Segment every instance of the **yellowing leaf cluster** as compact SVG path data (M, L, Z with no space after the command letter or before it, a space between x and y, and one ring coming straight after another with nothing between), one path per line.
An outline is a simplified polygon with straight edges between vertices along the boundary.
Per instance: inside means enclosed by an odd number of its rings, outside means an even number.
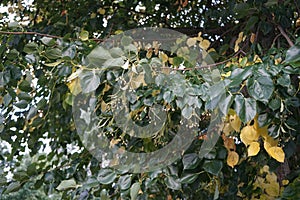
M251 126L249 121L240 131L242 123L240 119L234 110L230 109L225 121L222 131L223 133L222 137L224 142L224 145L228 151L227 164L232 167L236 166L239 159L237 154L236 156L235 148L235 144L233 138L230 138L230 134L234 131L238 133L240 132L240 138L243 143L247 146L247 152L248 156L255 156L259 153L261 144L260 143L260 139L262 139L264 144L264 148L271 157L275 159L279 162L284 162L285 156L284 152L282 148L278 146L278 141L268 135L268 131L267 126L263 127L259 127L258 120L258 114L253 120L254 123Z
M239 160L239 156L237 152L236 154L236 145L233 137L229 137L230 133L233 131L239 132L240 130L241 125L241 121L233 109L230 109L229 112L228 116L226 117L226 121L224 124L223 130L222 131L223 133L222 138L224 142L224 145L228 152L227 159L227 165L233 168L234 166L238 164Z
M266 199L271 200L277 198L275 197L279 197L282 189L281 189L277 179L277 177L275 173L269 171L269 166L265 165L260 171L260 173L257 177L253 185L254 185L254 191L256 188L260 188L262 191L262 195L261 193L259 197L256 196L255 198L254 195L251 199L255 200L258 199Z
M186 42L188 47L194 46L198 43L196 42L199 42L199 47L204 50L208 50L208 49L210 45L210 41L206 39L204 39L201 37L202 33L200 32L199 32L197 37L189 38L188 38Z
M266 126L264 127L259 127L258 122L258 117L257 115L254 119L254 124L252 125L249 124L244 127L241 131L240 138L243 143L247 146L248 152L248 156L256 156L260 150L260 144L258 140L262 138L264 142L264 147L268 154L279 162L284 162L285 155L281 147L278 147L278 141L274 139L270 136L268 134L268 130Z
M226 120L224 124L223 130L222 130L223 132L226 136L231 135L229 134L233 131L240 132L241 125L241 121L239 117L238 117L236 113L233 109L229 109L229 112L226 118Z
M239 49L239 44L246 39L246 35L245 37L243 32L240 32L236 41L235 40L235 45L234 50L236 53Z

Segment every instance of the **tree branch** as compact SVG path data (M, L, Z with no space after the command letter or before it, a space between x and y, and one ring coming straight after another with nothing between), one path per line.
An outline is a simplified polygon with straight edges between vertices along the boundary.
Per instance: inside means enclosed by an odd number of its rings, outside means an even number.
M277 26L277 27L282 35L284 36L288 43L290 47L294 46L294 44L286 33L280 25Z
M16 32L4 31L0 31L0 34L13 35L33 35L46 37L58 39L62 39L64 37L60 36L59 36L47 34L36 32ZM91 40L98 42L104 41L104 39L102 39L92 38ZM78 40L80 39L70 38L73 40Z

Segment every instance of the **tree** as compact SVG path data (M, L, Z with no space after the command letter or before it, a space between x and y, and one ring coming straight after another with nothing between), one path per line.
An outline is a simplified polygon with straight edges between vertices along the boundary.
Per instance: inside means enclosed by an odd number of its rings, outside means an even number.
M36 0L31 3L24 1L3 0L2 5L7 11L0 14L0 55L2 59L0 66L0 121L1 155L0 194L5 198L25 186L33 190L44 190L45 194L59 196L63 199L273 199L295 199L299 198L300 100L299 68L300 54L299 33L300 19L299 0L225 1L189 1L185 0L147 1L117 1L52 0L44 1ZM184 132L191 143L179 159L166 166L141 173L133 173L134 169L127 166L120 168L107 167L97 150L90 149L91 145L117 146L119 151L140 152L150 153L159 150L175 139L172 133L178 131L182 121L198 120L192 132ZM167 34L178 33L174 45L169 50L161 49L155 38L148 44L139 44L127 31L141 27L160 27L170 30L163 39L173 39ZM146 126L156 111L151 110L154 104L161 105L166 111L166 119L154 137L135 137L125 130L130 120L142 127ZM104 145L89 125L90 119L84 104L95 99L94 115L98 117L97 128L107 140ZM126 117L117 120L112 113L117 100L130 101L128 111L117 110ZM215 146L203 155L201 147L213 138L213 133L219 134ZM211 131L210 125L219 117L223 120L217 131ZM104 49L107 41L117 41L121 48ZM133 88L121 94L115 92L116 85ZM193 63L200 54L202 64ZM94 132L83 139L81 133ZM84 96L92 91L96 98ZM156 65L164 66L159 70L154 69ZM112 161L122 163L121 159Z

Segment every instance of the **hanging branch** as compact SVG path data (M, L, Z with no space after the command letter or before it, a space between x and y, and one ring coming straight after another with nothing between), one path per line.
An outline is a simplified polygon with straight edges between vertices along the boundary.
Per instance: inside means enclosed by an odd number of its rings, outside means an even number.
M36 32L16 32L4 31L0 31L0 34L13 35L33 35L52 38L58 39L62 39L64 37L53 35L47 34ZM98 42L100 42L104 40L102 39L92 38L91 40ZM79 39L71 38L73 40L77 40Z

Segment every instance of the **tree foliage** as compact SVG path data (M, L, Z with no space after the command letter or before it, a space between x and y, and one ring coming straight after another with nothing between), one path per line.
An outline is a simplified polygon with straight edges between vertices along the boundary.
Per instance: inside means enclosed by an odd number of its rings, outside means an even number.
M2 59L0 66L0 146L0 195L7 199L22 187L45 192L49 197L67 199L277 199L299 199L300 99L299 69L300 53L299 29L300 25L300 2L296 0L226 1L189 1L185 0L147 1L128 0L118 1L51 0L45 1L36 0L29 4L24 1L4 0L2 4L8 11L0 14L0 55ZM110 143L134 152L152 152L166 145L173 137L168 131L176 130L181 118L189 119L194 114L201 119L197 133L193 133L193 142L180 158L170 165L147 173L132 173L132 169L118 170L106 167L86 147L77 132L72 114L73 102L82 93L94 92L97 96L97 114L102 119L100 124ZM125 96L130 103L130 118L141 125L148 122L149 107L159 104L165 107L168 119L156 138L137 138L121 131L111 113L113 87L121 77L136 91ZM179 41L173 53L161 51L155 42L145 46L135 46L123 32L140 27L160 27L178 31L189 36ZM219 129L220 138L212 150L203 157L199 157L201 144L211 136L205 133L216 107L224 117L224 125ZM194 46L205 50L208 55L202 54L203 59L211 57L215 64L208 62L200 67L186 61L191 59ZM113 36L119 37L124 48L107 51L98 47L102 42ZM157 64L165 66L162 72L154 74L150 71ZM131 75L130 80L123 76L124 72ZM13 22L7 19L13 17Z

